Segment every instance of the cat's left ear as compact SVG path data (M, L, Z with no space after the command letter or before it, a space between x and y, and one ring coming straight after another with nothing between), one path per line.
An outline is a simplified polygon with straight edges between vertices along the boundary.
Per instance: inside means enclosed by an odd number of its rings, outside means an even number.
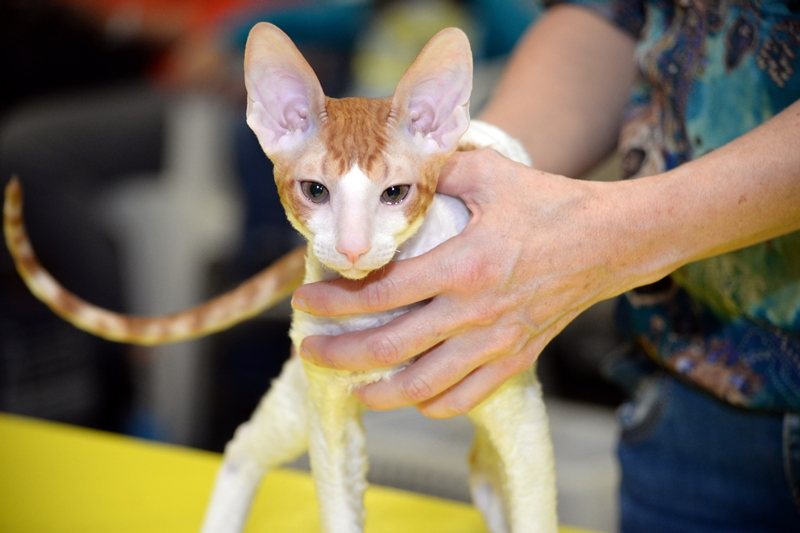
M262 22L253 27L248 37L245 53L245 80L248 96L246 116L248 125L252 128L266 154L271 157L293 151L303 146L310 136L317 130L325 116L325 97L316 75L288 36L274 25Z
M411 135L413 142L427 154L437 153L448 154L454 151L460 138L469 126L469 103L472 87L472 56L468 39L462 31L456 28L448 28L437 33L426 45L399 82L392 101L392 118Z

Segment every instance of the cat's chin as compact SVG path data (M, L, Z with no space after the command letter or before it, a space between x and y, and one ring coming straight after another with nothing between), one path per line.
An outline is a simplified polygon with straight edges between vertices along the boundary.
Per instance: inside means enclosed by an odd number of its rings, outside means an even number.
M334 273L344 278L354 280L361 280L371 273L375 269L368 269L349 267L351 268L343 267L340 265L333 265L320 261L323 268L329 273Z
M368 275L372 270L351 269L346 270L337 270L342 277L353 280L358 280L362 279Z

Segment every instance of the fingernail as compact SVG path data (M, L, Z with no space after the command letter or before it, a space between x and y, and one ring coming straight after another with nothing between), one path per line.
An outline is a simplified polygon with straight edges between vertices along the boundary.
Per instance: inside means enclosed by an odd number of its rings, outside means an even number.
M306 302L302 299L295 296L293 296L291 302L293 309L303 312L308 312L308 306Z
M364 394L363 389L364 385L356 387L352 390L352 395L360 402L367 407L369 407L367 404L368 396Z
M309 349L305 346L301 346L299 352L300 357L305 360L311 360L311 353Z

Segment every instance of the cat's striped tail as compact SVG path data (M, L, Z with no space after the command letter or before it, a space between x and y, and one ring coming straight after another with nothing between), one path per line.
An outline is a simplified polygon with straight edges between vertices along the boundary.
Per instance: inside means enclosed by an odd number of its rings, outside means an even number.
M304 281L305 246L293 251L235 289L206 303L182 312L162 317L138 317L128 316L103 309L82 300L62 287L39 263L28 238L22 219L22 189L18 179L14 176L6 187L3 214L4 231L6 242L19 273L33 294L60 316L80 329L109 340L140 345L154 345L189 340L223 330L258 314L289 296Z

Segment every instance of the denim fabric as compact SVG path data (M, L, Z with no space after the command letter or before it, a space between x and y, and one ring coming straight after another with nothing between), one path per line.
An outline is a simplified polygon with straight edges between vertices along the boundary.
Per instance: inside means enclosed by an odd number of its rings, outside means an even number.
M622 533L800 532L800 414L759 414L731 407L679 381L665 373L659 372L641 380L634 400L620 408L622 431L618 452L623 474L620 487L621 529Z

